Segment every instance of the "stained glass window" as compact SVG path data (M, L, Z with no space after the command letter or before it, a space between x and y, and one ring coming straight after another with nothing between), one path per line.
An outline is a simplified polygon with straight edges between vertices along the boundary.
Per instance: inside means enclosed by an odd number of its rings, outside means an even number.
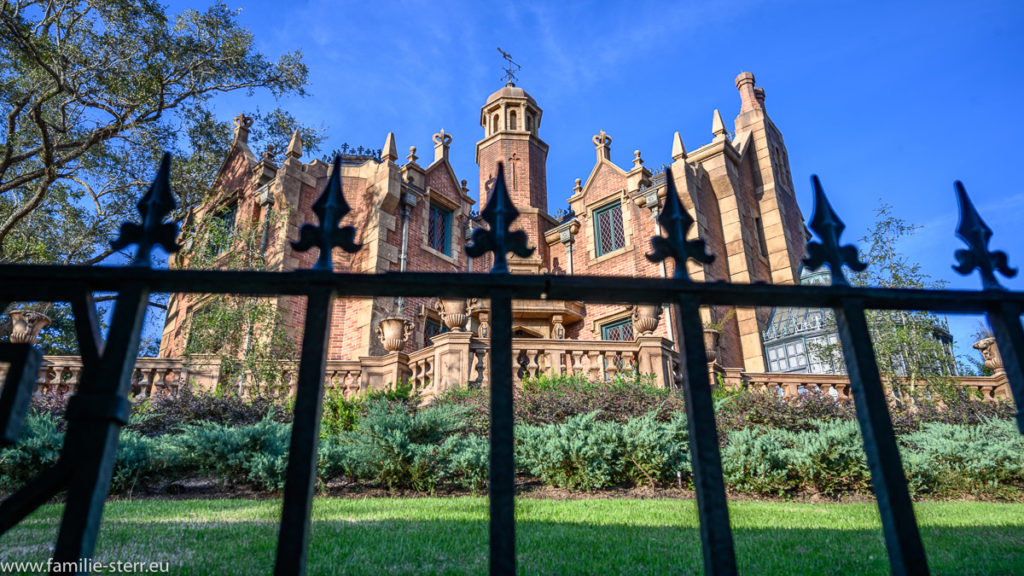
M625 246L624 230L620 203L616 203L594 212L596 247L597 257L620 249Z
M431 202L429 214L428 233L428 243L431 248L446 255L451 255L451 227L452 211Z
M602 339L608 341L629 341L633 340L633 326L631 318L626 319L606 324L602 326Z

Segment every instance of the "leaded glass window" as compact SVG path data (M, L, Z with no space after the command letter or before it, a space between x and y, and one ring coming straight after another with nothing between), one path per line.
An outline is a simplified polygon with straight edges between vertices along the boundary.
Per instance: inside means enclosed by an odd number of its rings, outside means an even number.
M428 235L428 245L433 249L446 255L451 255L451 229L452 211L445 208L437 204L431 203L429 212Z
M608 341L629 341L633 340L633 327L632 320L628 318L623 320L606 324L602 326L602 339Z
M595 244L598 257L625 247L624 230L621 207L621 203L616 203L594 212L595 234Z

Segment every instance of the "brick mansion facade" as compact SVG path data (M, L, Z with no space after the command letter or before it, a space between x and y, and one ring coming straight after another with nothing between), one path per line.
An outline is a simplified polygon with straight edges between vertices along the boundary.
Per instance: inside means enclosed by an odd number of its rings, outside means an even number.
M656 218L666 194L665 172L651 173L637 150L632 166L620 167L610 160L612 137L601 130L592 138L596 159L586 179L578 179L566 210L551 216L546 175L548 145L542 138L543 108L522 88L510 83L487 97L480 110L481 134L474 151L479 169L473 192L451 165L452 136L442 131L433 136L434 148L431 160L421 159L414 147L403 160L399 156L395 136L389 133L379 156L344 155L340 166L344 195L352 209L341 224L354 226L363 249L353 254L334 251L334 270L371 274L393 271L487 272L491 262L468 258L464 250L470 230L481 225L473 208L485 206L499 162L503 163L509 195L521 214L512 227L524 229L535 251L528 258L510 256L511 273L671 277L673 264L647 261L651 237L660 234ZM711 265L688 264L695 281L797 283L807 235L795 196L783 134L767 115L764 91L749 72L736 77L740 107L731 134L718 110L714 110L711 141L688 151L678 133L665 128L666 149L681 201L698 223L691 234L700 234L716 258ZM319 160L303 161L302 141L295 133L282 161L254 155L247 143L251 120L241 115L209 203L199 210L226 219L228 228L244 224L264 227L262 248L270 271L310 268L318 251L297 252L290 247L303 223L317 221L311 209L330 176L331 166ZM440 342L464 342L467 350L488 336L487 301L439 302L435 299L377 297L334 300L328 361L411 357ZM524 368L575 366L602 342L649 342L663 352L674 348L672 308L539 300L513 302L514 336L525 352L520 359ZM716 360L719 365L754 372L767 372L762 333L768 324L770 310L702 310L706 323L721 328ZM188 340L189 318L203 307L202 300L171 296L159 356L182 357ZM298 339L306 310L302 298L281 295L274 302L286 331ZM456 362L472 366L481 363L464 354ZM407 359L393 376L415 370ZM655 369L641 359L639 369ZM446 361L437 355L434 370Z

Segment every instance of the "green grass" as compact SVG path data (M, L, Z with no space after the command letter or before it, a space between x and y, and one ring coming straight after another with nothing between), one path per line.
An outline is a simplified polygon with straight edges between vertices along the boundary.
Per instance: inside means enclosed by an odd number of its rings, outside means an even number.
M700 547L694 501L600 499L567 501L517 500L517 531L519 570L521 574L696 574L701 572ZM484 574L487 567L487 500L480 498L436 498L352 500L317 498L314 505L309 574ZM107 504L95 559L103 561L168 561L173 574L258 574L272 571L280 500L195 500L187 501L116 501ZM742 501L729 505L740 569L744 574L885 574L889 570L877 512L873 503L816 504ZM1024 574L1024 504L969 502L925 502L914 505L933 574ZM45 560L55 539L62 506L47 505L0 539L0 560Z

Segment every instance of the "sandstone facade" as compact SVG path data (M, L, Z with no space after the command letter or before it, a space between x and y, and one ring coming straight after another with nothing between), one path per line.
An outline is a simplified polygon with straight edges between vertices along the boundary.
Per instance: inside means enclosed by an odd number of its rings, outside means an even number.
M524 89L510 84L488 97L480 111L482 138L476 144L478 203L471 197L467 182L456 175L449 160L452 136L442 131L434 136L433 160L423 163L414 148L400 161L394 135L388 134L380 157L342 156L343 191L353 210L341 224L355 226L364 249L352 255L334 251L335 270L364 273L396 271L487 272L490 259L469 259L463 250L470 231L479 224L473 207L485 205L499 161L504 163L508 189L522 216L513 225L525 230L536 251L529 258L509 257L512 273L612 275L650 277L672 276L673 263L653 264L646 259L651 237L660 233L655 219L666 195L665 173L651 173L638 150L630 167L619 167L610 160L611 136L602 131L592 138L597 158L585 181L578 179L565 216L549 215L546 178L547 144L541 139L542 109ZM671 167L682 202L699 223L690 234L703 236L716 259L712 265L689 264L691 276L698 281L796 283L807 235L796 200L783 136L765 112L764 93L749 72L736 77L741 109L730 135L717 109L712 116L712 141L688 151L679 136L666 131L666 149L671 140ZM295 136L282 162L256 157L248 147L248 119L236 119L236 133L216 182L217 196L198 213L230 205L236 222L264 226L265 248L270 270L309 268L317 258L316 250L298 254L289 246L303 223L317 221L310 208L327 182L330 167L319 160L302 162L301 141ZM444 325L436 299L337 298L332 321L329 360L348 360L388 354L376 333L384 318L400 317L412 323L402 353L421 350ZM515 338L591 340L637 338L633 306L524 300L514 304ZM703 310L706 322L723 323L718 362L722 365L761 373L767 370L761 338L769 310ZM162 357L181 356L187 340L188 318L203 305L200 300L172 296L160 351ZM298 337L305 315L302 298L281 296L275 301L287 330ZM487 302L469 302L467 329L477 336L487 336ZM667 307L652 335L673 340L671 309Z

